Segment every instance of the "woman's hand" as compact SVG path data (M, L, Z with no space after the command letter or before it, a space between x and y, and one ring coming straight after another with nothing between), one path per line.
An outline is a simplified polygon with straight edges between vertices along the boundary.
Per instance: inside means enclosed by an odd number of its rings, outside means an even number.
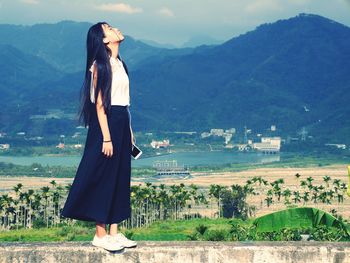
M105 157L111 157L113 154L113 146L112 142L103 142L102 148L102 152L107 156Z

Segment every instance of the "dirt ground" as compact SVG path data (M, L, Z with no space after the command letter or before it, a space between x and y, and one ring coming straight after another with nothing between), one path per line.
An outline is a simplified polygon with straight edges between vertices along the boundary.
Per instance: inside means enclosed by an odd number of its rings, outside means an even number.
M299 180L304 180L310 176L314 178L313 185L324 184L323 180L323 176L329 176L333 179L339 179L343 182L348 183L347 169L347 165L329 165L331 166L317 167L295 168L260 168L237 172L197 173L191 173L192 178L183 179L175 178L163 178L158 180L158 182L151 182L155 185L162 183L168 185L183 183L186 185L194 184L200 187L206 188L213 184L218 184L226 186L230 186L233 184L245 184L247 180L259 175L266 180L272 182L280 178L284 178L285 184L283 187L288 187L291 191L299 189ZM55 180L57 184L65 185L72 182L73 178L52 178L30 177L9 177L4 176L0 178L0 194L8 192L13 192L12 189L17 183L22 183L25 190L29 188L36 189L45 186L51 186L50 181ZM250 196L247 201L251 205L255 205L257 209L256 216L263 215L267 213L285 208L284 203L277 203L267 207L263 200L266 197L258 196ZM350 219L350 198L345 194L343 203L339 204L334 200L332 205L320 205L311 203L305 204L323 209L328 211L333 208L346 219ZM214 202L208 209L201 208L198 210L207 215L213 215L217 209ZM144 184L144 179L132 178L132 185ZM301 175L299 179L295 176L297 172Z

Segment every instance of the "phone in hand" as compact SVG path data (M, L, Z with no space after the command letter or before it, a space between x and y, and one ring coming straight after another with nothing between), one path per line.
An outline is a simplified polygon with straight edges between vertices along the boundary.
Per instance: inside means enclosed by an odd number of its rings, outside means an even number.
M134 159L138 159L141 155L142 154L142 150L139 148L134 144L132 144L132 148L131 155L132 155Z

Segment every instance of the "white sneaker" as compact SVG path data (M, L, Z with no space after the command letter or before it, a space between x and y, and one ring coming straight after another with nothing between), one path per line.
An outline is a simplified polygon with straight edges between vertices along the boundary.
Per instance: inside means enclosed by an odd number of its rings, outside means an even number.
M116 233L118 234L112 235L111 234L111 239L115 242L116 242L127 248L134 247L137 245L137 242L133 240L126 238L124 234L120 232Z
M119 243L114 241L110 235L108 234L104 235L103 237L99 237L95 234L92 243L91 241L92 245L103 248L107 250L112 251L122 250L124 247Z

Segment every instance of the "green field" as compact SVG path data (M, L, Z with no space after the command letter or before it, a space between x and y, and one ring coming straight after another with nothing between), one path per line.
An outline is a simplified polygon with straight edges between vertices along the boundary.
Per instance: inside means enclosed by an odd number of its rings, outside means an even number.
M147 227L129 229L121 228L119 230L132 240L141 241L184 241L193 240L216 241L256 241L260 240L285 241L296 241L301 240L301 234L310 234L314 240L323 241L350 241L350 238L342 231L334 227L321 226L313 228L300 228L298 229L284 228L279 231L262 233L256 233L252 226L253 219L243 221L239 219L228 219L222 218L218 219L198 218L189 220L165 220L161 222L157 221ZM66 241L92 241L95 231L95 226L94 222L87 222L79 221L73 226L63 225L58 227L29 229L22 229L6 231L0 231L0 242L43 242ZM347 224L347 228L350 229L350 225Z
M166 220L159 222L154 222L150 227L134 228L132 230L133 234L131 239L138 240L151 240L155 241L160 240L189 240L186 236L187 234L191 234L194 228L202 223L207 226L212 230L230 230L229 219L219 219L197 218L199 219L185 220L179 220L175 221L171 220ZM26 242L39 241L91 241L95 232L95 226L94 222L84 222L80 221L74 226L70 226L64 225L57 227L30 229L22 229L6 231L0 231L0 241L22 241ZM118 231L125 233L126 229L122 228Z

